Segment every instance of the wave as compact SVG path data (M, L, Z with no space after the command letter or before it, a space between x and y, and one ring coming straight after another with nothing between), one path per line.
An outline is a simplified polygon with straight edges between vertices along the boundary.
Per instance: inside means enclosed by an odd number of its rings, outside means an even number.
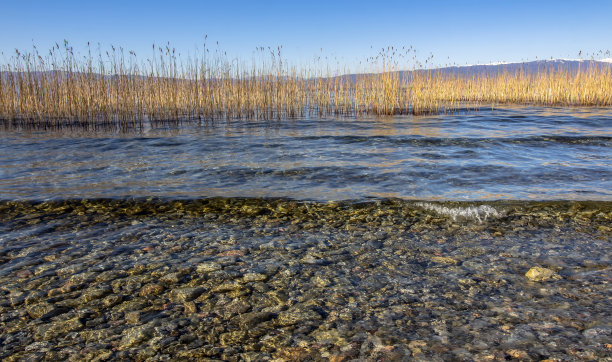
M138 223L145 220L152 222L163 222L170 220L199 223L206 222L228 222L247 218L256 223L272 223L288 226L298 223L307 223L313 227L332 227L343 229L358 227L373 230L401 225L427 225L456 231L457 225L479 225L495 232L502 230L509 233L518 228L577 228L588 232L602 233L608 237L612 236L612 229L609 225L612 218L612 201L489 201L484 202L460 201L419 201L396 199L349 200L337 202L318 202L305 200L254 198L226 198L216 197L201 199L168 199L158 198L136 199L93 199L53 201L0 201L0 230L10 231L35 225L52 225L52 229L101 223L108 225Z
M304 141L314 141L319 140L334 141L346 144L381 144L399 145L422 146L470 146L476 144L536 144L540 143L545 144L574 144L600 146L608 147L612 145L612 136L594 135L590 136L548 135L539 135L520 137L423 137L387 136L342 136L323 135L319 136L309 136L297 137L297 139Z
M442 215L450 216L455 221L462 218L476 220L480 222L492 217L497 218L501 217L503 214L493 207L488 205L457 207L450 207L439 204L436 204L419 202L414 205L420 206L427 210L430 210Z

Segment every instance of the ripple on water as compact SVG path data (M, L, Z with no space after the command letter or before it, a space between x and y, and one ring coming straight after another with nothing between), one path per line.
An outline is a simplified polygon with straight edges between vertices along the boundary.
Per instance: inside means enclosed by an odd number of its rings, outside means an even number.
M418 117L406 116L353 119L298 119L279 122L220 122L198 125L186 123L175 129L145 129L131 133L30 132L5 130L0 133L0 194L6 199L48 199L167 196L192 198L221 196L230 197L285 197L323 201L366 198L380 196L427 200L540 199L612 200L612 132L609 126L612 114L604 110L519 107L439 116Z

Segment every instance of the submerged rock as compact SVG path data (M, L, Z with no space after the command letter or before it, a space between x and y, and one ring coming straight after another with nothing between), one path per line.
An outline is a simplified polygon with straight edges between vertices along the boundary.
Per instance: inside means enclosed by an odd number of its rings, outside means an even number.
M227 292L236 291L243 289L244 287L243 285L237 282L225 282L218 285L212 289L212 292L217 293L223 293Z
M182 303L191 301L195 299L203 293L205 289L201 287L195 287L191 288L184 288L172 290L170 294L171 300L178 303Z
M38 318L43 318L47 317L49 318L53 316L58 315L61 311L53 305L44 301L43 303L39 303L28 307L27 312L30 317L35 319Z
M244 274L243 279L244 283L245 282L264 281L268 279L267 275L260 273L251 272Z
M102 301L102 306L106 308L109 308L114 306L122 302L123 300L123 296L114 294L112 294L105 297Z
M152 337L154 330L152 327L145 325L143 326L139 326L128 329L123 332L123 336L119 344L119 349L123 350L127 349L144 341Z
M312 310L291 309L291 310L281 312L278 316L277 323L281 326L288 326L321 320L322 319L321 315Z
M208 273L220 270L222 269L222 267L219 263L211 261L207 262L203 262L198 265L196 269L197 273Z
M65 321L60 321L49 324L48 327L44 333L44 339L49 340L55 339L66 334L83 329L85 326L80 318L76 317Z
M139 290L139 295L144 297L145 296L151 295L153 296L161 294L164 290L164 288L161 284L152 283L150 284L145 285Z
M458 263L458 261L450 257L437 256L433 256L432 258L431 256L431 260L436 263L442 264L457 265Z
M251 328L261 323L269 321L276 318L276 314L269 312L252 312L248 313L245 313L237 316L232 319L234 323L244 328Z
M533 281L541 281L554 280L561 279L561 276L554 271L550 269L541 267L533 267L524 275L529 279Z

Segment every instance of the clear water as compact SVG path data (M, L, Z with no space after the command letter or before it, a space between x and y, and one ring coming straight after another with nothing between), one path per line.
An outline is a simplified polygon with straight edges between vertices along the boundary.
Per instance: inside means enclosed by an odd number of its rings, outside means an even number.
M609 360L612 356L612 242L612 110L532 108L524 107L425 117L405 116L363 119L308 119L256 122L220 122L126 131L69 129L40 131L6 128L0 131L0 360L91 360L97 357L114 360L198 360L208 357L219 360ZM537 266L552 274L545 280L532 280L525 274Z
M175 129L144 129L130 132L26 131L5 130L0 133L0 200L37 200L83 198L167 197L172 198L243 197L265 197L320 201L379 198L395 198L429 200L612 200L612 110L536 108L523 107L424 117L403 116L363 119L307 119L252 122L220 122L197 125L183 125Z

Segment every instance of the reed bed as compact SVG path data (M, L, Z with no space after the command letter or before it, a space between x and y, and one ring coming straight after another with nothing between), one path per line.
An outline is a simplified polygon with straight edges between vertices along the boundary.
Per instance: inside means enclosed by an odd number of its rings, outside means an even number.
M43 57L35 47L33 52L15 54L0 70L0 118L4 123L45 127L71 126L80 127L137 127L146 122L174 122L186 120L251 119L273 119L316 116L341 115L345 116L411 114L451 112L466 106L494 106L500 104L529 104L543 106L589 106L608 107L612 105L612 70L608 67L587 67L578 71L560 70L546 70L535 73L522 71L511 73L464 75L412 69L410 73L402 73L395 54L383 51L369 61L360 75L350 75L350 70L323 66L320 62L301 68L289 65L282 59L280 47L274 50L261 48L260 54L249 63L234 59L230 61L218 53L211 55L206 45L202 56L183 61L170 46L153 47L154 56L140 63L134 52L115 49L92 56L91 49L86 56L75 55L72 47L65 43L63 47L57 45Z

